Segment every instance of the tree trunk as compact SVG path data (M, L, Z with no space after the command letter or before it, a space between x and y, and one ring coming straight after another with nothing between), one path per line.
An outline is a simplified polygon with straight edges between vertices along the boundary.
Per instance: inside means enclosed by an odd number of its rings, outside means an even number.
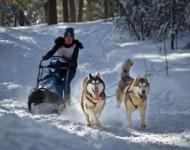
M0 12L0 26L4 26L4 12L2 12L4 11Z
M142 39L140 37L140 36L137 31L135 26L131 20L129 18L128 22L129 21L130 26L132 29L138 40Z
M69 0L70 4L69 2L70 6L70 16L71 22L76 22L76 13L75 4L75 0Z
M25 18L23 10L19 10L18 14L18 18L19 24L20 26L24 26L25 22Z
M92 21L93 19L93 15L92 4L92 0L87 0L87 20Z
M174 15L175 11L174 13L175 9L174 11L175 4L173 3L175 3L174 0L171 0L171 27L172 25L171 29L172 27L171 31L172 29L171 38L171 49L174 50L175 48L175 30L174 28L175 24L174 17L175 13Z
M109 15L109 17L113 18L114 16L113 8L113 4L110 0L108 3Z
M45 18L45 22L48 22L48 3L46 1L44 4L44 8Z
M78 15L78 20L79 22L83 21L83 10L84 4L84 0L79 0L79 4Z
M48 18L47 16L48 20L48 23L47 21L48 25L57 24L57 15L56 4L56 0L48 0Z
M125 14L125 10L122 4L120 4L120 16L124 16Z
M145 40L144 31L143 18L144 17L140 16L140 24L141 36L142 40Z
M14 15L14 24L15 28L17 25L17 21L18 15L17 10Z
M104 3L104 17L105 19L108 18L108 12L109 14L108 9L108 0L105 0Z
M67 0L62 0L63 10L63 18L64 22L69 22L69 15L68 2Z

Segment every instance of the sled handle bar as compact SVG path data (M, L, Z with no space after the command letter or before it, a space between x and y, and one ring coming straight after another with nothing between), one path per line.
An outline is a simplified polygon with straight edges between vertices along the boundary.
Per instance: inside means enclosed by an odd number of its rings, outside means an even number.
M49 69L50 68L55 69L56 68L63 69L67 69L69 67L56 67L52 65L44 66L40 65L42 66L39 66L39 68L48 68Z
M56 58L61 58L65 60L70 66L75 66L75 64L73 63L67 62L70 60L66 57L64 56L60 57L62 56L52 56L51 59ZM42 59L41 60L39 66L39 68L54 68L56 67L48 66L43 66L42 63L43 61L47 61ZM66 67L60 67L63 68L68 68Z
M68 58L64 56L52 56L51 59L54 58L61 58L65 60L65 61L69 61L69 58ZM41 61L47 61L42 59L41 59Z

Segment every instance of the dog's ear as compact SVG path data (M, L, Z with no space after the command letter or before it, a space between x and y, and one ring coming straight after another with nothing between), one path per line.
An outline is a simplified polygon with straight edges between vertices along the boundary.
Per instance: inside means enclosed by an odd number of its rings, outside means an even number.
M136 80L140 80L141 79L141 75L139 73L136 78Z
M139 73L134 81L134 85L137 86L138 85L141 78L140 74Z
M148 75L146 73L143 78L148 81Z
M127 62L129 64L132 66L133 65L133 61L130 59L128 59Z
M89 78L92 78L92 76L90 72L89 74Z
M100 73L97 73L96 77L102 78L100 76Z

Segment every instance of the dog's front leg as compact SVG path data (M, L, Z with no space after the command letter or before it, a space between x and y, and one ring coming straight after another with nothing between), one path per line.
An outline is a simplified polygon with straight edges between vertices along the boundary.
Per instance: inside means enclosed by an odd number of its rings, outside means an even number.
M141 128L145 128L146 127L145 120L145 108L143 107L144 108L140 108L138 109L140 114L141 120L141 126L140 124Z
M118 87L116 93L116 107L119 108L122 103L123 99L123 94L119 86Z
M85 114L87 123L87 126L91 126L90 117L89 119L89 114L87 114L89 113Z
M126 108L126 112L127 122L127 127L131 127L132 126L132 122L131 118L132 112L131 110Z
M98 123L99 121L97 118L95 113L93 109L89 108L88 111L89 120L91 125L94 125Z
M89 108L85 107L82 107L82 109L85 115L86 119L87 126L91 126L92 125L90 119L90 115ZM83 106L82 104L81 106Z

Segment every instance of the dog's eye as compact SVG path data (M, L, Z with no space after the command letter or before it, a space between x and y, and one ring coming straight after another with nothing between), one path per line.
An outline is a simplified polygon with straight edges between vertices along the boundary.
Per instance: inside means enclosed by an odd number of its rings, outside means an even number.
M127 72L124 68L124 73L128 73Z
M139 85L138 87L141 88L143 86Z
M101 82L98 80L97 79L96 84L99 84Z

